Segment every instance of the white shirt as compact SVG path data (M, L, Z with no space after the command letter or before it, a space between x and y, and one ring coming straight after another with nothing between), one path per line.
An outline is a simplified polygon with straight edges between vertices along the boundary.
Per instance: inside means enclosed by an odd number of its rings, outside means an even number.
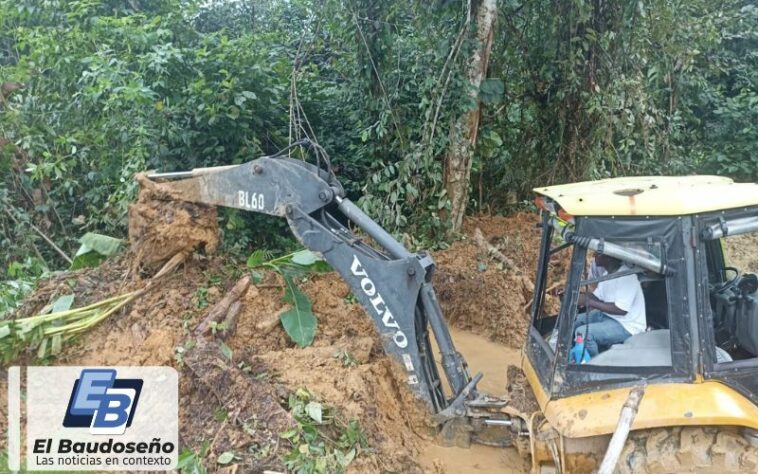
M636 275L633 274L600 282L594 291L593 294L602 301L615 304L621 310L626 311L626 315L618 315L608 314L608 316L616 320L632 335L644 332L646 328L646 317L644 297L640 283ZM616 272L629 271L628 267L622 265Z

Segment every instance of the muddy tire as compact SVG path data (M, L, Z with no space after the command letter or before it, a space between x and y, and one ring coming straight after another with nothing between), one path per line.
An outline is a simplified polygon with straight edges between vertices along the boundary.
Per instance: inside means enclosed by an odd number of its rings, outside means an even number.
M677 473L716 473L720 474L735 473L758 472L758 448L754 447L743 437L739 428L729 427L678 427L672 428L646 430L631 433L619 460L616 470L617 474L644 473L654 474Z

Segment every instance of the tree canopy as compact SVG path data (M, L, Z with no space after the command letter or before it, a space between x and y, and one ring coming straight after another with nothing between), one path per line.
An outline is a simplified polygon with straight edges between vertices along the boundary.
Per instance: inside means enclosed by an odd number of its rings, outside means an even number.
M449 229L450 201L446 190L445 159L454 143L460 116L475 114L466 210L505 213L529 198L532 186L619 175L717 173L743 180L755 180L758 160L758 6L748 0L552 1L498 0L485 76L472 92L471 58L483 48L475 14L481 0L386 1L240 0L0 0L0 204L0 271L9 276L61 267L78 246L77 237L89 231L124 236L127 207L137 190L132 174L145 169L170 170L243 162L278 150L307 135L326 148L348 193L387 228L413 245L434 243ZM222 215L228 246L281 245L283 223L227 211Z

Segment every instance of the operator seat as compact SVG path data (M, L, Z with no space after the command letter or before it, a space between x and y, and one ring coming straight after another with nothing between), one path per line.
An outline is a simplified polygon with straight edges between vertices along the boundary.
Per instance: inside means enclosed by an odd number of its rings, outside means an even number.
M625 367L666 367L672 365L671 352L670 331L666 329L658 329L637 334L629 338L623 344L615 344L608 350L599 354L588 362L589 365ZM717 362L727 362L732 360L731 356L721 348L716 347Z

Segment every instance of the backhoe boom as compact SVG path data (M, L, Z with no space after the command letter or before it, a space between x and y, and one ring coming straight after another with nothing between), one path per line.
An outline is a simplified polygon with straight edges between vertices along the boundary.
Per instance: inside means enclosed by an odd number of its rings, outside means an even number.
M344 190L332 173L306 162L289 158L263 157L241 165L197 169L188 172L154 173L147 175L151 179L167 181L175 197L187 201L252 211L286 218L295 236L307 248L320 254L343 278L374 321L386 352L395 358L405 370L409 388L437 414L450 412L451 405L462 406L463 399L476 396L475 388L463 358L455 349L430 280L436 265L426 252L412 253L383 229L345 196ZM442 357L442 365L453 396L450 400L445 397L432 352L428 329L432 330ZM379 249L370 246L345 225L350 220L376 243Z

